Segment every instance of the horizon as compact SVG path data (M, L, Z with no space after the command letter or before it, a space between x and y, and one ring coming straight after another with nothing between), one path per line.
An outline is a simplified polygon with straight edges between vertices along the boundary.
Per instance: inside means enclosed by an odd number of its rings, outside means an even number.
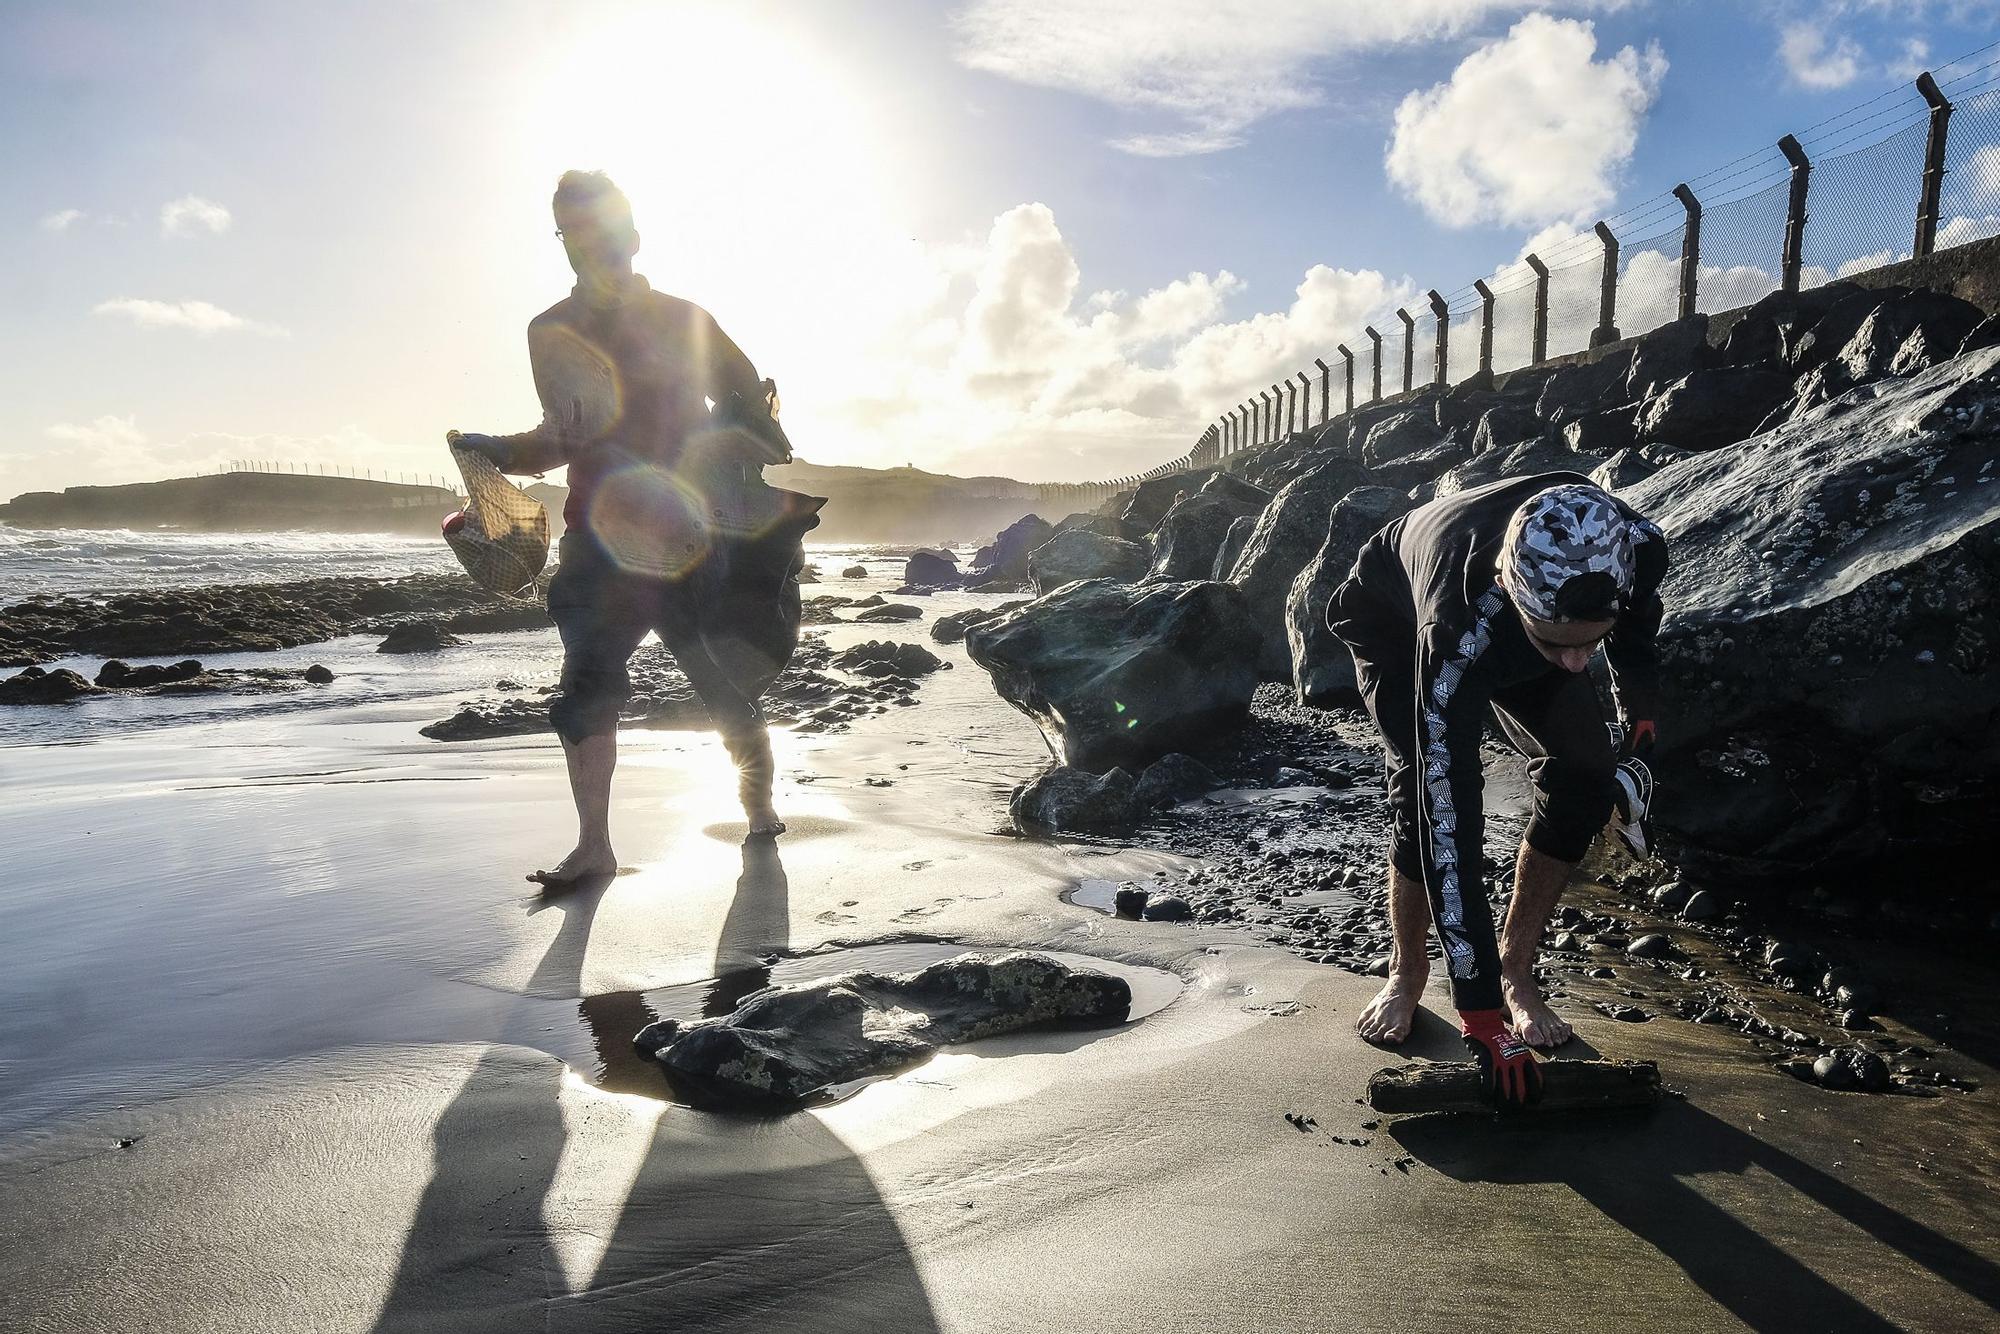
M1494 271L1702 170L1813 124L1990 39L1991 20L1971 8L1803 3L1704 12L1658 3L1451 1L1388 17L1342 0L1261 7L1255 24L1213 6L1109 4L1058 12L1043 0L881 5L587 4L552 17L527 5L362 6L335 16L231 4L14 6L0 22L16 187L0 346L17 378L0 410L0 494L147 480L254 455L420 474L449 473L444 430L522 430L538 417L522 342L527 319L567 292L572 279L551 236L546 194L565 167L603 167L632 194L644 243L636 266L659 287L704 303L784 392L791 436L821 466L893 467L922 458L937 475L1085 483L1144 471L1183 453L1219 412L1423 290ZM424 96L380 99L374 87L423 87Z

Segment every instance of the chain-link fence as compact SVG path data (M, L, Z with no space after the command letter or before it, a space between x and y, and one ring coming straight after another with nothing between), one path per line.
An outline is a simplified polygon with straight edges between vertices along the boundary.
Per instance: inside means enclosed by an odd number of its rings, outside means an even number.
M1804 290L2000 233L2000 58L1972 63L2000 49L1997 43L1767 147L1755 150L1496 271L1484 281L1491 301L1472 284L1444 295L1445 381L1453 386L1584 352L1616 337L1635 338L1678 318L1686 308L1709 315L1741 308L1781 288ZM1359 328L1341 341L1354 353L1355 407L1435 383L1439 317L1426 294L1405 307L1378 312L1371 322L1380 342ZM1274 414L1261 409L1262 386L1251 392L1249 417L1228 413L1173 470L1198 459L1206 463L1320 423L1317 410L1286 418L1282 397ZM1344 363L1330 354L1335 416L1346 406Z

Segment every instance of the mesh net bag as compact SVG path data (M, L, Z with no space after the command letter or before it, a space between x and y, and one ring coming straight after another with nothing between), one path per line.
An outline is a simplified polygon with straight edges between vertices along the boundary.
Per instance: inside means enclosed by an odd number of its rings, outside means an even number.
M505 596L516 596L533 584L547 564L550 545L550 517L542 504L508 481L491 460L479 453L455 447L451 451L464 479L468 501L464 509L445 521L444 539L473 580L491 592Z

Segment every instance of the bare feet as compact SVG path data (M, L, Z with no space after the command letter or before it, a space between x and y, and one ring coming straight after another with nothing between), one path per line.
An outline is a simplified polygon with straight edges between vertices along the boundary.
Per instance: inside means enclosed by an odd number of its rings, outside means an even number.
M608 844L580 845L552 869L531 871L525 879L549 888L567 887L595 877L610 877L616 875L618 868L617 858Z
M1516 1034L1531 1047L1543 1050L1553 1049L1569 1041L1573 1035L1571 1025L1557 1016L1544 1000L1539 986L1532 975L1517 977L1503 973L1501 986L1504 1004L1511 1014Z
M1428 973L1409 977L1393 975L1357 1019L1356 1029L1364 1041L1380 1045L1391 1046L1401 1043L1409 1034L1417 1007L1428 979Z

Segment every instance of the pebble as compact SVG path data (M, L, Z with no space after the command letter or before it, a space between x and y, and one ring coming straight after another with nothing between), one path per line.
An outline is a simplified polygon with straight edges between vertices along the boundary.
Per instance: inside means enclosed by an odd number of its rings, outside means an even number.
M1626 953L1631 957L1643 959L1652 959L1666 956L1672 949L1672 943L1666 935L1658 933L1650 933L1633 940L1626 948Z

